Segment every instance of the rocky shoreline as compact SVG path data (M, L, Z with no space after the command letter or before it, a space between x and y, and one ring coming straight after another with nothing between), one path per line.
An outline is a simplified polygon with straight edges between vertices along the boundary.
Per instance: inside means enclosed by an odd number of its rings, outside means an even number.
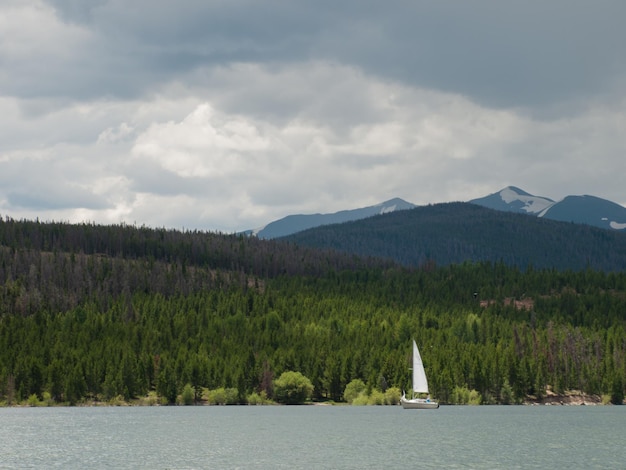
M548 390L543 398L528 397L524 402L525 405L560 405L569 406L600 405L606 404L603 400L602 396L586 394L578 391L569 391L562 394L558 394Z

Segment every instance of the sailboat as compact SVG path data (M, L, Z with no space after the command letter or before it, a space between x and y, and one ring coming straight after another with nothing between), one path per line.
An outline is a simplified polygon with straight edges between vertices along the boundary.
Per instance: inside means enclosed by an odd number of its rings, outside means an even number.
M431 400L429 395L428 384L422 361L416 342L413 339L413 358L412 381L412 389L413 387L411 398L407 398L404 392L400 401L404 409L437 409L439 406L438 402ZM423 398L418 394L426 394L428 398Z

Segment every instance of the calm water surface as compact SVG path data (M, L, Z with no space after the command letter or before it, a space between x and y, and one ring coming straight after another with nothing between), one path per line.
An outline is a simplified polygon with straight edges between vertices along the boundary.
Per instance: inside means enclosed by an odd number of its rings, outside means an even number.
M382 468L428 468L499 469L552 468L575 469L605 468L626 469L626 407L497 406L485 407L444 406L437 410L404 410L400 407L289 406L239 407L28 408L0 408L0 468L127 469L355 469Z

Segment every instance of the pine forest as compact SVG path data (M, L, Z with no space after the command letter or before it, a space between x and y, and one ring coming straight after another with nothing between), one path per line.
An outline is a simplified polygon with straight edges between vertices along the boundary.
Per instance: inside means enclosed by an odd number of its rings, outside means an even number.
M626 384L626 275L623 271L523 269L500 262L481 261L442 265L427 261L417 267L402 266L392 261L300 246L292 242L259 240L245 236L127 226L20 221L0 217L0 400L1 404L182 403L268 403L281 401L279 377L294 371L310 381L310 402L351 402L348 391L355 387L373 403L397 403L400 391L410 389L411 340L419 343L433 396L442 403L513 404L573 390L602 397L605 403L623 403Z

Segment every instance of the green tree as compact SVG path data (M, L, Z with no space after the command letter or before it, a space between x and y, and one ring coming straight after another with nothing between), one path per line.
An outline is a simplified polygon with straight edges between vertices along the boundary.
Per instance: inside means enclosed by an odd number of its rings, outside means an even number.
M299 372L287 371L282 373L280 377L274 381L274 395L277 402L287 404L302 404L311 398L314 388L310 380Z
M624 392L624 387L623 382L620 376L616 374L614 379L612 383L611 396L611 404L621 405L623 403L625 395Z
M366 391L366 386L364 382L360 379L354 379L346 385L343 395L345 401L350 404L362 393Z
M228 388L220 387L213 390L209 390L207 400L209 404L216 405L233 405L239 403L239 392L237 388L231 387Z
M160 396L165 398L168 403L175 403L177 395L177 384L176 379L173 368L167 361L163 367L160 372L157 381L157 392Z
M513 403L514 399L514 395L513 390L508 381L506 378L500 392L500 402L503 404L507 405Z
M182 403L185 405L191 405L194 403L195 393L194 389L191 384L187 383L184 387L181 395Z

